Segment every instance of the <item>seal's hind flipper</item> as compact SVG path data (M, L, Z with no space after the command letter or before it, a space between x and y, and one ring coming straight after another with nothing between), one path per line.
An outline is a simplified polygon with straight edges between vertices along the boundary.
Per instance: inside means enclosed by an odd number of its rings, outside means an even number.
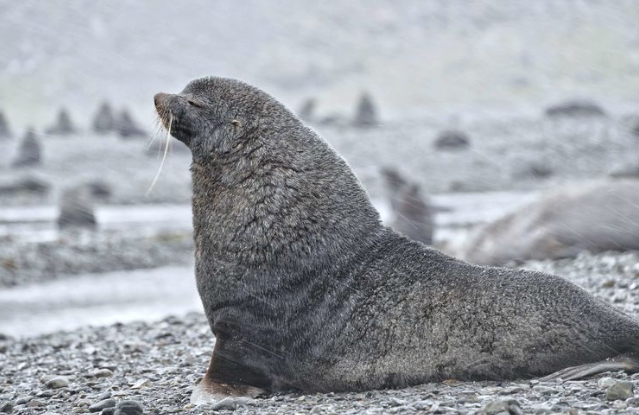
M607 359L603 361L576 366L568 367L539 379L543 381L548 381L561 379L562 381L575 380L606 372L621 371L621 370L632 373L639 372L639 361L636 355L624 355L613 358Z

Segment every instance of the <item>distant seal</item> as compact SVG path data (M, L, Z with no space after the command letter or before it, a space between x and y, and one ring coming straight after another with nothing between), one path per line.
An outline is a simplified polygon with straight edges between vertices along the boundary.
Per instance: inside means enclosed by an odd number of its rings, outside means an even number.
M198 403L293 388L308 392L349 391L402 387L447 379L472 380L501 380L544 376L564 369L555 376L574 378L608 370L636 370L639 345L639 325L623 313L560 277L516 269L478 267L461 261L398 234L380 224L380 218L353 172L328 144L284 106L261 90L236 80L211 77L191 81L180 94L156 94L154 103L165 127L192 150L193 215L197 285L209 324L217 339L208 371L193 393L191 402Z
M427 198L423 197L421 194L419 185L410 182L402 176L400 172L394 168L386 167L381 171L388 196L391 208L395 217L391 225L394 230L412 239L429 245L433 244L435 228L435 223L434 219L435 213L438 209L430 204Z
M540 199L481 228L470 239L459 255L467 261L481 265L504 265L511 262L517 263L527 260L555 259L573 257L583 251L593 252L639 250L639 180L617 180L578 188L566 189L542 196Z
M57 225L60 230L65 229L78 229L82 228L89 229L95 229L97 225L93 204L91 190L90 186L77 186L65 190L62 194L57 221Z

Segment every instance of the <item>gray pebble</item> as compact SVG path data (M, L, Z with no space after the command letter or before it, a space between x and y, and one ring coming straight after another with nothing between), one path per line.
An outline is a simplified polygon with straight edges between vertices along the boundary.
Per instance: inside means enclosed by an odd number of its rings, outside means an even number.
M88 399L78 399L74 404L74 406L79 407L88 407L92 404L91 403Z
M0 413L9 413L13 412L13 405L11 402L5 401L7 402L0 402Z
M598 387L604 389L606 389L611 386L616 382L613 378L609 377L606 377L599 379L597 382Z
M27 407L33 408L40 407L44 406L44 403L42 401L33 399L35 400L31 400L27 405Z
M252 399L243 397L227 397L212 405L211 409L215 411L220 410L233 410L252 402Z
M66 387L70 384L67 378L63 376L56 376L46 381L45 386L52 389L57 389L61 388Z
M16 399L16 405L21 405L26 403L30 401L33 398L30 396L28 396L24 395L26 396L21 396Z
M534 409L534 413L537 415L544 415L549 414L551 413L551 409L549 406L541 405L539 406L535 406Z
M133 386L130 387L133 389L140 389L146 387L151 386L151 381L148 379L145 378L137 380Z
M111 377L115 374L110 370L105 368L101 369L100 369L92 373L92 377L93 376L97 378L102 378Z
M399 399L395 397L391 397L389 400L389 405L392 406L402 406L406 404L406 401Z
M483 408L482 412L488 415L506 414L515 415L523 414L519 404L516 400L512 399L505 400L495 400L490 402Z
M116 406L116 403L114 399L105 399L90 406L89 409L90 412L99 412L106 408L112 408Z
M558 391L557 389L549 387L538 385L532 388L533 391L543 395L548 395L557 393Z
M100 401L108 399L112 397L112 396L111 392L107 391L107 392L102 393L97 396L96 399L96 400Z
M606 391L606 401L624 400L630 398L634 396L634 388L632 382L622 381L621 382L617 382L610 386Z
M142 405L136 401L130 400L122 400L117 406L115 410L114 415L143 415L144 411Z

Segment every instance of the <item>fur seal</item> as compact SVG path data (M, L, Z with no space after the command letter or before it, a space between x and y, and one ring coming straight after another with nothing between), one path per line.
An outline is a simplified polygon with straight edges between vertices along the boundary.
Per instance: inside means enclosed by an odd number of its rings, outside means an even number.
M62 193L57 221L58 228L61 230L66 229L90 229L95 230L97 225L92 198L91 189L89 186L80 186L67 189Z
M55 124L50 127L46 130L46 134L51 135L67 136L75 134L77 131L71 119L69 112L65 108L61 108L59 112Z
M406 236L413 240L429 245L433 244L435 228L435 223L434 218L437 208L432 206L427 199L421 195L420 188L416 183L411 183L408 179L404 178L398 170L388 167L381 170L390 203L391 209L395 217L391 225L393 229L401 234Z
M26 132L22 141L19 146L18 153L15 159L12 163L12 167L17 167L36 166L42 164L42 152L40 140L34 129L30 127Z
M147 135L145 131L137 125L129 111L127 109L123 109L114 125L117 132L121 138L126 139L132 138L147 137Z
M378 115L378 111L370 94L366 92L362 92L359 99L353 121L353 126L361 128L370 128L378 126L380 123Z
M463 262L401 235L383 226L366 193L345 161L319 136L279 102L261 90L239 81L213 77L192 80L180 94L156 94L153 100L164 127L192 150L192 197L197 287L216 343L207 373L191 395L194 403L210 402L229 396L244 396L292 388L310 392L349 391L402 387L447 379L470 380L504 380L548 375L570 379L610 370L636 370L639 347L639 324L615 308L558 276L516 269L482 267Z
M581 251L589 251L593 253L611 251L639 250L639 180L618 180L579 188L567 189L543 196L538 200L479 229L463 248L460 256L470 262L482 265L504 265L511 262L520 262L533 259L556 259L576 256Z
M100 106L93 120L92 125L94 132L101 135L110 133L115 130L116 123L112 108L110 104L105 100Z

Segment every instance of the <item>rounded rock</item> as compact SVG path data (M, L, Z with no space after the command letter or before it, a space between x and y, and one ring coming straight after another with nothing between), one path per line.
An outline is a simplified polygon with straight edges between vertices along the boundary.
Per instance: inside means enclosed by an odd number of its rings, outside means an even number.
M45 386L52 389L57 389L61 388L66 387L70 384L67 378L63 376L56 376L46 381Z
M12 403L8 401L4 402L0 402L0 413L8 413L6 414L12 413L14 408Z
M94 404L89 407L89 411L93 413L94 412L99 412L107 408L112 408L116 406L116 401L113 399L109 398L98 402Z
M634 397L634 387L632 383L625 381L620 381L622 382L617 382L608 387L606 391L606 400L609 401L623 400Z
M143 415L144 411L142 405L136 401L130 400L122 400L117 406L115 410L114 415Z
M114 374L111 370L107 369L100 369L95 372L92 375L97 378L101 378L112 377Z

